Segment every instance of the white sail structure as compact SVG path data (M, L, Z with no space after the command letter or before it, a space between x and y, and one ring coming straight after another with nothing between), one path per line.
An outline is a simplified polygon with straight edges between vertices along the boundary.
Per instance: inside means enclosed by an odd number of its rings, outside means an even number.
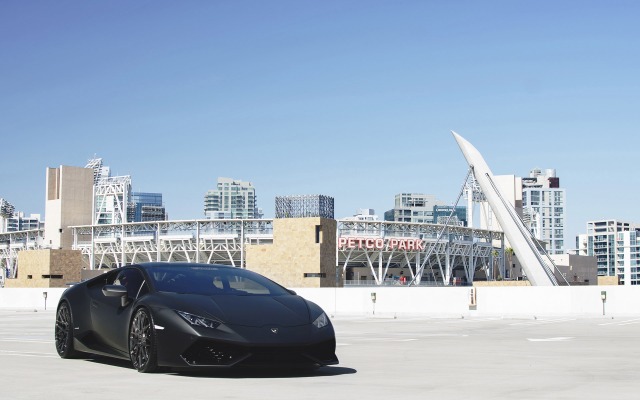
M549 258L540 253L531 234L517 214L512 204L505 200L497 187L492 173L480 152L470 143L452 130L453 135L470 167L472 168L474 176L503 230L505 235L518 258L531 284L535 286L557 286L558 284L553 272L553 265L551 261L544 261Z

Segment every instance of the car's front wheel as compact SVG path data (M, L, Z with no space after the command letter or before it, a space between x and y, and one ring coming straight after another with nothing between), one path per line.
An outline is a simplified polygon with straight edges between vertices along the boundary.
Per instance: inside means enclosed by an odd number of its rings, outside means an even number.
M129 333L129 348L130 358L133 365L139 372L153 372L158 369L157 362L157 346L154 326L151 314L145 308L141 308L136 311L131 323Z
M64 301L59 306L56 313L55 334L55 344L57 352L61 358L73 358L77 353L73 347L73 321L70 307L66 301Z

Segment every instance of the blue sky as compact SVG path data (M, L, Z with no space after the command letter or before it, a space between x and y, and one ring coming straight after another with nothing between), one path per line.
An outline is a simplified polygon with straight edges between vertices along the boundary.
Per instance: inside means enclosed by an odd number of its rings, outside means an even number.
M460 133L481 151L494 174L527 175L532 168L555 168L567 193L568 248L573 247L574 236L585 231L588 220L611 218L640 223L637 177L640 111L640 2L634 1L277 1L0 1L0 195L25 213L45 213L45 168L63 165L83 166L96 154L118 175L131 175L135 191L161 192L171 219L203 218L203 196L221 176L253 182L266 217L273 217L275 195L324 194L335 198L336 218L352 215L359 208L374 208L379 215L393 207L394 194L405 192L430 193L451 204L456 198L469 168L449 131Z

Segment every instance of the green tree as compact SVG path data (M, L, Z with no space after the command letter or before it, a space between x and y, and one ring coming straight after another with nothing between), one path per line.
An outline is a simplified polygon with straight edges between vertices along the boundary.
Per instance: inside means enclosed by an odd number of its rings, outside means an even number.
M509 247L505 249L505 254L507 258L508 262L508 268L511 269L512 267L513 257L515 253L513 249L514 248ZM509 275L511 275L510 273Z

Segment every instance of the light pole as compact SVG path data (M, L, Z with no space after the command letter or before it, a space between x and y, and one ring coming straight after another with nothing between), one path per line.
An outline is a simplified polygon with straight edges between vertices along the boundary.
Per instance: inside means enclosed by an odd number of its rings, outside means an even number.
M605 311L606 295L606 291L601 291L602 309L602 313L603 317L605 315Z

